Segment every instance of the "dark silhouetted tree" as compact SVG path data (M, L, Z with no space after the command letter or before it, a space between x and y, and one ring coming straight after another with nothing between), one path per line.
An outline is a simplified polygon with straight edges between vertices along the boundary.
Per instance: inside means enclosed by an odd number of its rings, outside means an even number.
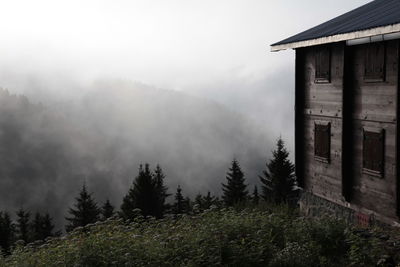
M133 190L133 186L132 186L124 197L121 205L120 208L119 216L125 219L125 220L132 219L136 216L136 213L134 211L135 207L135 203L133 197L134 195Z
M50 236L54 236L53 231L55 227L54 223L53 225L53 220L47 211L44 216L42 218L42 238L45 239L45 238Z
M42 240L42 217L40 213L38 212L36 212L31 225L32 230L32 240Z
M183 196L181 187L178 184L177 190L175 196L175 201L173 207L174 213L177 214L181 214L185 212L185 204L186 206L185 200Z
M111 217L115 214L114 209L114 207L110 202L108 198L101 208L101 214L102 220L105 220Z
M17 217L16 222L17 238L18 240L22 240L26 243L25 244L30 242L31 241L30 224L30 212L26 211L22 208L20 208L16 213Z
M219 197L215 197L214 204L214 205L218 207L222 207L224 204L223 200L220 200Z
M210 208L213 205L219 206L219 200L214 195L213 197L209 191L208 190L207 195L203 196L200 193L196 195L194 202L194 204L201 210L199 211L203 211Z
M272 201L278 203L287 202L288 198L293 191L293 189L296 183L295 179L294 170L294 166L288 158L289 154L284 145L284 142L280 137L277 142L277 148L273 152L273 157L270 162L266 164L266 170L263 171L263 176L259 176L260 180L262 184L262 196L265 200Z
M255 184L252 196L252 203L256 205L260 204L259 203L259 199L258 188Z
M14 241L15 237L15 226L12 222L10 218L10 216L8 212L0 212L0 245L1 249L4 254L10 254L10 250L11 246Z
M183 211L184 213L188 213L192 211L193 207L193 203L190 198L190 197L187 196L184 201L184 206Z
M215 205L216 199L214 196L211 196L211 193L208 191L206 196L203 199L203 207L204 209L208 209L212 206L210 205Z
M141 164L139 168L139 173L133 182L133 186L129 189L128 194L124 197L123 202L121 206L121 211L120 215L126 219L133 219L136 215L133 209L140 209L143 216L152 216L156 217L158 215L159 205L159 201L160 199L158 194L159 192L157 188L155 180L153 178L153 173L150 171L149 164L145 164L145 169Z
M97 205L91 194L86 190L86 185L83 185L82 189L79 194L79 197L75 198L76 202L74 205L74 208L69 208L70 217L66 217L66 220L70 223L66 227L66 231L70 231L79 226L84 226L88 224L97 222L100 218L100 210Z
M154 175L153 179L154 179L156 193L157 201L157 208L155 212L155 215L157 218L161 218L166 208L165 202L167 197L171 195L167 193L168 189L164 184L165 175L160 165L157 165L155 170L154 171Z
M199 193L198 193L195 198L194 203L200 210L203 210L204 205L203 200L203 196Z
M31 226L32 230L32 240L43 240L48 237L53 235L54 224L52 223L52 219L48 213L44 214L46 215L41 215L41 214L37 212L34 217Z
M222 185L223 194L222 198L226 206L232 206L236 204L241 202L245 202L248 196L248 191L246 190L247 186L245 183L245 178L243 173L237 160L235 158L232 162L232 165L228 172L226 178L228 183Z

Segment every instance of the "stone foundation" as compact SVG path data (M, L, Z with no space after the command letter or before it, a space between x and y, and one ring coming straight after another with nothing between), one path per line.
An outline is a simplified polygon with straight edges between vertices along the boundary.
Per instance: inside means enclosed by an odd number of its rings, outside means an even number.
M300 206L300 210L307 216L316 217L321 217L325 216L332 217L344 220L347 222L352 223L356 222L356 212L353 210L330 201L317 196L309 192L303 191L301 194L299 201Z
M399 224L398 218L388 218L374 212L347 202L342 205L313 194L310 192L300 190L298 201L299 207L302 213L307 216L314 217L331 217L343 220L349 223L358 225L363 227L367 227L371 225L378 225L383 227L390 226L400 227L400 222Z

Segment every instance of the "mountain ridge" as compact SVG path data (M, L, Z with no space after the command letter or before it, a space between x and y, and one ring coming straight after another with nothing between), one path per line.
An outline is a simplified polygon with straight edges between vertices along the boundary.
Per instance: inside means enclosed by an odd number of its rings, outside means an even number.
M0 177L1 209L15 210L21 206L33 210L48 211L54 215L58 224L62 224L66 209L72 202L82 183L86 182L98 201L101 202L108 198L118 207L123 196L127 191L137 173L138 164L149 162L153 168L157 163L162 166L167 176L166 183L173 193L178 183L183 187L183 194L193 196L199 192L210 191L218 195L220 186L223 181L230 162L234 157L238 158L251 183L257 182L257 172L261 172L265 162L270 142L245 117L231 111L212 101L189 96L179 92L156 89L143 85L114 82L98 83L81 98L66 104L31 103L27 97L14 95L5 90L0 90Z

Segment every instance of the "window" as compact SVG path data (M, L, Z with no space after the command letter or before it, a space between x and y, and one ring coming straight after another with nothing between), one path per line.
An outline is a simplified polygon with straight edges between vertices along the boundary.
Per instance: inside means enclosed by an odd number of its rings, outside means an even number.
M316 48L315 61L315 82L320 83L329 83L330 81L330 67L331 55L330 48L326 46L321 46L323 47L318 47Z
M364 80L368 82L378 82L386 80L385 79L385 42L378 42L376 43L371 43L366 45L365 54L365 63L364 76Z
M330 159L330 150L331 124L329 123L315 123L314 136L314 148L315 158L316 160L324 162L329 163Z
M372 175L383 177L384 163L384 130L376 131L369 131L364 128L363 135L363 172Z

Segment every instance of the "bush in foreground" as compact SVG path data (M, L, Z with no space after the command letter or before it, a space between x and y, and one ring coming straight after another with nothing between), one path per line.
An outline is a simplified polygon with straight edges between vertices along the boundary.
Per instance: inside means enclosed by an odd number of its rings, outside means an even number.
M294 212L284 208L264 211L258 208L238 211L233 209L209 210L200 214L165 218L160 220L137 217L135 221L125 222L119 219L113 219L76 229L62 238L52 238L45 243L15 248L11 256L1 260L0 266L376 266L378 262L384 266L396 262L396 248L383 246L382 242L388 242L372 232L367 238L364 231L357 231L338 221L329 219L317 220L307 219L299 216Z

